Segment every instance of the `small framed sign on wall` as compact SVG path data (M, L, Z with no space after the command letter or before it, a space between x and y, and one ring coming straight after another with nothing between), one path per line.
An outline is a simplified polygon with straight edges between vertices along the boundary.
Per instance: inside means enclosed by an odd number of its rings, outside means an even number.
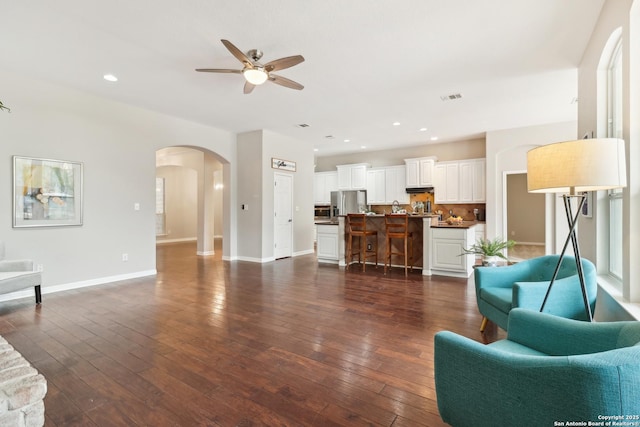
M296 163L292 161L284 160L282 159L272 158L272 163L271 167L274 169L278 169L283 170L294 172L296 171Z

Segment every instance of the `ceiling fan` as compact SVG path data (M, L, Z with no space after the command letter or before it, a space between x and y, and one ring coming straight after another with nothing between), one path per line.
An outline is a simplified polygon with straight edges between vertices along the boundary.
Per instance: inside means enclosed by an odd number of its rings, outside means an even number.
M304 86L296 82L281 76L272 74L273 71L277 71L292 67L304 61L304 57L300 55L291 56L278 59L269 62L263 65L259 61L263 55L262 51L255 49L249 50L246 55L228 40L222 39L221 41L224 45L243 65L243 70L229 69L210 69L206 68L196 69L199 72L228 73L242 74L246 81L244 87L244 94L250 94L256 86L262 84L267 80L282 86L298 90L302 90Z

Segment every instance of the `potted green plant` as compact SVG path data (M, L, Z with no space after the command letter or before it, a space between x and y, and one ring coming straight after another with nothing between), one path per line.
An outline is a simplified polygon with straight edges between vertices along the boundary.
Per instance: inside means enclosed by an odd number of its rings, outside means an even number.
M483 258L483 266L497 266L497 257L508 261L508 258L504 255L503 250L512 248L517 243L512 240L507 240L497 237L494 239L489 239L481 238L477 240L475 244L468 248L463 248L464 253L460 255L481 255Z
M0 111L5 110L6 110L10 112L10 109L3 104L1 100L0 102Z

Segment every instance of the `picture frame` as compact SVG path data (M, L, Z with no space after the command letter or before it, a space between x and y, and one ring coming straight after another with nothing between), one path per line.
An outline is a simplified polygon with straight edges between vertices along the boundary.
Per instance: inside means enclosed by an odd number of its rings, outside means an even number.
M284 170L292 172L296 172L296 162L281 159L273 158L272 159L272 163L271 168L276 169Z
M592 210L593 206L592 205L593 201L592 196L593 192L588 191L590 192L582 192L581 194L585 196L585 200L583 206L582 205L581 215L584 217L588 218L592 218Z
M17 156L13 156L13 228L36 227L79 226L83 224L83 164L79 162Z

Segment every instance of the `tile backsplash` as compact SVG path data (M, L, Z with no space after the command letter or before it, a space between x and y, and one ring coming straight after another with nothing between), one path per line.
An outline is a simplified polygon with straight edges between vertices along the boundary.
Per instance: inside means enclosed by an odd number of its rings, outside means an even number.
M474 221L476 218L474 214L474 209L478 209L484 212L486 204L434 204L434 195L431 193L422 193L418 194L410 194L410 203L405 205L401 205L401 208L407 210L407 212L412 212L411 203L420 201L424 203L426 208L426 202L431 201L432 212L435 213L440 210L442 211L442 216L443 220L448 218L450 216L449 211L451 210L453 216L460 216L467 221ZM391 212L391 205L372 205L371 208L374 212L382 214Z

